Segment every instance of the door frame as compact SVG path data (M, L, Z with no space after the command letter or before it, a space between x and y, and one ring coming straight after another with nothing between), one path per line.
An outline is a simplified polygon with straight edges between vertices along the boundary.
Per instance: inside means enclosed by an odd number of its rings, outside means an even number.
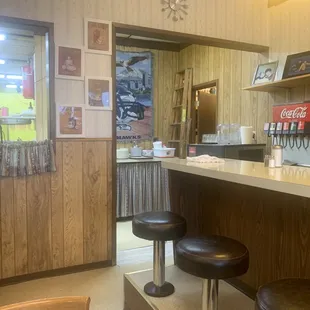
M192 100L193 104L191 105L192 107L191 115L195 115L196 117L195 108L195 97L196 91L198 91L207 88L214 87L215 85L216 89L216 121L215 132L216 130L216 129L218 121L218 106L219 100L218 96L219 92L219 79L215 79L215 80L210 81L199 84L193 85L192 90ZM192 120L190 138L190 143L196 143L195 138L196 137L195 132L195 128L196 120Z

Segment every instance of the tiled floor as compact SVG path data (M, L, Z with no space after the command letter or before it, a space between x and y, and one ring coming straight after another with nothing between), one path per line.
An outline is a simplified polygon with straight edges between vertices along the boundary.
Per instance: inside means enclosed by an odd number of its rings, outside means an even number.
M125 251L120 252L118 256L118 266L114 267L78 273L74 274L51 278L36 280L15 285L0 288L0 306L23 301L49 297L56 297L72 295L85 295L91 297L91 310L123 310L123 274L135 271L148 269L152 267L152 247L144 247L142 248ZM172 254L172 246L171 243L166 246L166 265L170 265L173 263Z
M138 248L152 245L152 241L145 240L137 237L132 233L132 221L126 221L124 222L117 222L117 250L119 251L123 251L125 250Z
M118 256L118 266L114 267L84 272L58 277L36 280L15 285L0 288L0 305L4 305L29 300L48 297L57 297L69 295L85 295L91 297L91 310L123 310L123 274L125 273L148 269L152 267L152 247L144 247L137 249L129 250L120 252ZM243 296L228 285L226 290L229 294L236 305L238 310L253 310L246 308L237 306L238 302L242 305ZM173 265L172 248L172 244L167 242L166 249L166 266ZM231 308L222 307L218 310L231 310Z

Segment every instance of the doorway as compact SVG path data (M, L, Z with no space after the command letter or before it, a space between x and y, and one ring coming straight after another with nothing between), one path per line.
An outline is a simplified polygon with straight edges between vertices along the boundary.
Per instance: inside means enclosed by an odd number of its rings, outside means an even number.
M218 80L213 81L193 86L193 90L192 94L193 98L192 112L193 118L191 132L191 143L199 144L203 142L203 135L210 134L216 134L217 121L218 93Z

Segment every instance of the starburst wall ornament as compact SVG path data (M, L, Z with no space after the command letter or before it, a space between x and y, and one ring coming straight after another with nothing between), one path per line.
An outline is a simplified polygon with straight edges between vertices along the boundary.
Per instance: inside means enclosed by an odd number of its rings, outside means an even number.
M172 20L176 22L180 20L184 20L184 17L181 15L188 15L187 11L186 10L188 9L188 5L186 3L187 0L163 0L161 1L164 8L162 8L162 12L170 11L169 12L168 17L169 19L172 15Z

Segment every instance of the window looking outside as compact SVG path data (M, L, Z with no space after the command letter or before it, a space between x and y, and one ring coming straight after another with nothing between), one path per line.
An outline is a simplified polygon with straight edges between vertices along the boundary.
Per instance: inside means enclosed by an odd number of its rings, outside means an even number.
M48 76L48 41L46 36L38 35L29 30L21 29L13 27L6 27L0 24L0 128L2 141L40 141L48 138L49 81Z

